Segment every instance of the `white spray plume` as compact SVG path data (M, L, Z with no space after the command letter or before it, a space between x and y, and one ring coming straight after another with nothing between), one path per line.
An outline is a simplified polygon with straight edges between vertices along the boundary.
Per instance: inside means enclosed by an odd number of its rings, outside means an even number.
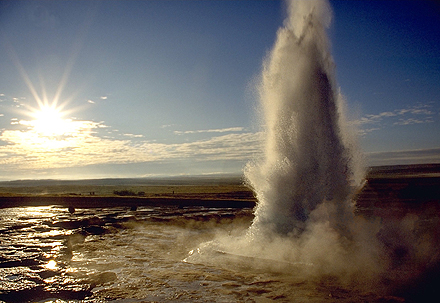
M339 281L377 291L383 286L383 280L395 279L395 285L410 283L423 272L440 268L440 256L437 250L439 241L420 225L418 216L406 216L403 220L388 218L354 216L353 196L365 180L365 169L362 155L356 144L356 131L346 123L344 113L344 101L335 82L334 66L326 33L332 14L327 0L299 0L289 2L288 10L289 16L277 34L275 45L265 61L258 88L265 139L262 157L247 164L245 174L248 184L254 191L258 200L251 226L240 235L219 234L213 241L203 243L184 260L191 262L213 262L220 265L230 262L262 269L280 271L284 273L318 281L327 275L337 277ZM438 221L431 221L432 226L438 226ZM394 287L389 283L388 287L392 292Z
M256 193L258 201L251 233L300 234L304 231L313 211L322 205L326 206L320 215L340 232L347 232L347 226L353 215L351 197L354 188L360 184L362 178L357 173L363 170L356 168L357 153L353 148L352 140L342 124L342 100L335 82L334 65L330 52L326 31L331 19L331 10L328 1L289 1L289 15L284 27L277 32L277 39L272 51L264 64L259 91L266 135L264 155L262 160L250 163L246 167L245 173L248 183Z
M305 276L326 273L348 273L356 262L374 269L374 243L364 246L364 240L353 246L355 239L370 238L366 233L358 233L355 229L352 196L363 180L363 167L358 165L360 153L356 150L353 136L346 129L343 113L343 101L335 82L334 65L330 54L326 31L331 19L331 10L328 2L324 0L310 1L293 1L289 3L289 17L277 34L275 45L265 61L258 89L263 116L265 143L261 158L248 164L245 170L247 181L256 194L258 201L255 211L255 217L245 236L233 238L227 237L217 237L215 241L203 244L188 260L212 258L210 251L220 251L257 260L266 259L269 265L295 266L299 265ZM362 247L362 253L353 253L358 247Z

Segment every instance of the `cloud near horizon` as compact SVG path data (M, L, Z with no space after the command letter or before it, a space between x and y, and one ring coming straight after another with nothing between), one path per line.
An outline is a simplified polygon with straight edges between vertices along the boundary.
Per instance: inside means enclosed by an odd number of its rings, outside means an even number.
M21 120L17 118L11 118L10 129L3 128L0 132L0 169L5 175L9 173L33 171L43 172L55 169L82 167L97 165L118 165L142 163L158 163L165 162L177 163L182 161L192 163L227 161L245 163L260 155L263 137L261 132L247 132L245 127L232 127L228 128L176 131L171 132L180 137L186 135L185 142L173 143L167 143L145 140L143 135L130 133L120 133L101 122L70 120L72 131L58 136L46 136L37 131L32 121ZM426 123L432 123L438 114L431 104L420 104L415 106L383 112L378 114L368 114L353 123L359 126L361 135L387 127ZM378 152L372 152L365 154L369 165L417 164L422 163L440 163L440 148ZM205 138L194 138L192 134L205 134ZM237 165L237 172L241 168Z
M435 118L440 113L433 111L433 103L429 103L425 104L419 104L405 108L382 112L378 114L368 114L355 121L351 122L358 126L360 135L363 136L374 131L379 130L392 125L395 126L402 126L414 124L418 124L433 123Z
M107 138L98 136L98 129L107 127L101 123L96 123L89 121L75 121L82 124L77 131L65 136L54 138L50 138L37 134L33 129L23 130L4 130L0 136L0 164L3 171L55 169L73 167L80 167L103 164L120 164L165 161L177 161L181 160L202 161L235 160L246 161L252 158L260 149L260 133L234 133L215 136L207 139L181 143L161 143L146 141L130 140L134 138L139 139L139 135L124 134L128 139ZM238 131L243 128L232 128L228 131ZM214 131L214 133L221 133L224 131Z
M372 166L397 165L413 164L440 163L440 148L433 148L431 149L402 150L400 151L374 152L367 153L366 156L371 167Z
M241 132L245 130L245 128L243 127L232 127L230 128L216 129L202 130L198 130L180 131L174 131L174 134L180 135L185 134L191 134L210 133L215 133L234 132Z
M99 129L108 128L102 123L97 123L89 121L78 121L78 131L61 138L50 138L38 137L32 129L24 130L4 130L0 135L0 163L1 171L8 173L26 172L30 171L41 172L57 169L75 168L97 165L118 165L142 163L159 163L163 162L172 163L185 162L196 163L204 163L220 161L239 161L243 164L259 155L261 151L263 134L259 132L247 132L223 134L222 132L214 132L215 136L206 139L180 143L161 143L143 140L135 140L129 133L126 139L120 139L98 136ZM378 152L371 152L366 154L369 166L406 164L440 163L440 148ZM241 168L237 167L237 174Z

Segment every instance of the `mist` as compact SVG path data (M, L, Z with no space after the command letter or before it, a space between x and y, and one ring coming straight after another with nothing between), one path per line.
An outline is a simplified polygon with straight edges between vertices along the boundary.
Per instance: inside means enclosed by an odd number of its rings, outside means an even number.
M355 214L356 196L366 182L364 157L357 143L356 130L346 122L344 99L335 79L335 66L331 54L327 31L333 17L329 2L324 0L309 1L290 1L287 6L288 14L283 27L278 30L275 44L265 59L257 88L260 103L261 123L265 136L263 149L260 156L247 164L245 171L246 184L253 190L258 201L250 227L239 235L232 236L221 233L212 241L204 243L188 257L189 261L245 264L250 267L285 273L291 276L318 280L329 275L345 284L386 293L391 292L414 280L429 267L438 263L432 239L416 239L424 232L417 229L421 218L415 214L397 219L389 218L386 222L380 217L373 218Z

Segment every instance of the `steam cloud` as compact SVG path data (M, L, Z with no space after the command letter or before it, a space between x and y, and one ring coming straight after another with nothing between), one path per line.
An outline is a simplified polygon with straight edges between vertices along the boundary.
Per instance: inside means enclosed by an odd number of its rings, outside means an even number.
M354 187L359 186L361 178L357 175L359 162L352 156L356 154L342 123L341 100L334 78L334 65L330 54L325 28L330 24L331 12L328 3L323 1L290 2L290 16L284 28L280 29L272 52L265 62L259 90L266 131L264 158L256 163L249 164L245 172L249 183L256 193L259 202L256 212L256 218L252 227L253 232L274 232L278 234L299 234L305 229L312 212L322 204L329 213L328 219L333 228L344 229L352 218L352 206L350 202Z
M254 191L258 200L253 223L243 237L220 237L199 247L197 258L202 258L209 251L222 252L232 256L242 256L258 265L264 262L272 267L295 268L292 272L305 277L317 277L328 274L336 276L342 281L358 281L377 284L377 278L395 265L396 260L404 260L395 254L400 251L405 258L417 258L425 264L429 254L434 252L432 244L426 242L415 245L414 227L418 218L408 217L403 220L384 223L379 220L366 220L354 214L354 196L363 184L365 177L363 158L356 145L355 130L350 129L344 119L344 103L335 80L334 66L325 29L330 25L332 14L328 0L289 1L288 9L289 15L282 28L278 31L275 45L265 61L258 89L262 111L262 123L265 133L265 142L262 157L249 163L245 169L246 182Z
M370 237L357 234L352 197L364 179L363 163L353 135L349 132L344 120L343 99L335 82L334 64L330 53L326 30L330 23L332 14L328 1L297 1L289 3L289 17L277 34L277 39L272 51L264 63L259 90L266 136L263 158L248 164L245 171L247 181L257 195L258 203L255 212L255 218L247 234L247 239L256 247L258 255L299 264L314 264L307 272L351 272L361 252L353 253L353 241L362 246L359 237ZM369 271L375 267L373 260L369 261L367 256L373 256L370 243L367 255L362 256L362 264L368 264Z

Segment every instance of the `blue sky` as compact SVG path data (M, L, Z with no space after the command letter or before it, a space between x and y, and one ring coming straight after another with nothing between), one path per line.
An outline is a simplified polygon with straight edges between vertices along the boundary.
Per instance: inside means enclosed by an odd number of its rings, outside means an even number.
M274 43L277 29L281 26L286 15L283 1L43 1L0 1L0 114L0 179L136 177L160 175L224 173L239 173L248 160L258 154L261 135L256 110L255 84L265 56ZM329 30L338 83L346 99L350 122L359 128L360 145L371 165L440 162L440 6L432 1L349 1L330 1L335 16ZM57 114L41 117L42 108L50 108Z

